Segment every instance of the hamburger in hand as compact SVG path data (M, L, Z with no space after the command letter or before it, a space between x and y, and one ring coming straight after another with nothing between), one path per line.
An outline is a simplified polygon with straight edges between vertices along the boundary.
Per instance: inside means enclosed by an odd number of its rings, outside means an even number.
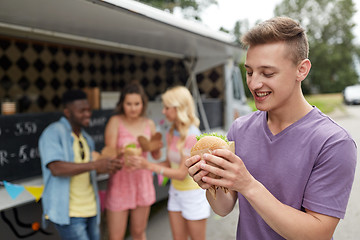
M131 156L140 156L142 153L142 149L137 147L135 143L130 143L125 146L123 154L125 163L125 166L130 166L129 160L128 157Z
M227 149L233 152L234 154L234 142L229 142L225 136L217 134L218 133L206 133L201 135L197 136L197 143L192 147L191 152L190 151L191 156L198 155L202 156L205 153L211 153L212 150L219 149ZM215 200L216 198L216 194L217 186L213 185L208 190ZM213 173L209 173L208 176L214 178L221 178ZM220 187L226 194L229 190L225 187ZM208 163L208 164L217 167L220 167L212 163Z

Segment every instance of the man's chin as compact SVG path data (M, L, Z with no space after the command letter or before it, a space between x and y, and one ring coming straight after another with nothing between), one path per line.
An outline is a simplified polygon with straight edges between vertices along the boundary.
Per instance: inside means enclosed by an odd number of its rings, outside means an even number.
M257 104L259 105L255 105L256 109L260 111L267 111L268 110L266 106L265 105Z
M90 126L90 120L88 121L83 121L81 125L82 125L82 127L86 128Z

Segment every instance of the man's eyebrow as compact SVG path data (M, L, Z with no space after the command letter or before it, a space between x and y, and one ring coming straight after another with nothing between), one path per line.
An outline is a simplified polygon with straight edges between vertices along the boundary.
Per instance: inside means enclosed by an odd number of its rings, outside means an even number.
M274 66L264 65L257 68L261 69L276 69L276 67ZM251 68L252 70L252 67L246 64L244 64L244 67L247 68Z
M263 66L258 67L260 68L267 69L276 69L276 67L267 65Z

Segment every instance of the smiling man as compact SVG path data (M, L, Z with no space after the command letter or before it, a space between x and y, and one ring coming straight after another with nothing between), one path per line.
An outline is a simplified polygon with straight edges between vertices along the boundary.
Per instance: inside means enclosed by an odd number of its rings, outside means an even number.
M74 240L100 240L100 231L99 227L100 219L100 214L99 199L97 189L96 172L105 173L113 173L122 167L119 159L109 159L111 158L93 160L91 154L94 150L94 142L91 137L87 134L83 128L89 126L91 114L90 105L84 92L80 90L71 90L63 93L64 116L58 121L51 124L45 129L40 137L39 143L42 171L45 188L42 196L43 214L43 224L45 228L49 220L54 224L60 235L61 239Z
M256 26L243 36L242 41L248 48L245 65L247 72L247 83L259 111L237 119L232 125L228 133L228 139L235 142L235 155L227 150L216 150L204 156L205 162L197 156L187 159L186 164L189 168L189 173L202 188L207 189L212 185L227 187L231 192L227 194L220 191L214 200L207 191L208 200L214 211L223 217L231 211L238 199L240 213L237 232L237 239L317 239L331 239L339 220L344 217L354 177L356 162L356 144L346 131L318 109L307 102L302 94L301 83L307 76L312 65L308 57L308 42L304 29L295 21L286 17L275 17ZM222 177L220 179L212 178L206 175L210 172ZM205 163L211 162L221 167L219 169Z

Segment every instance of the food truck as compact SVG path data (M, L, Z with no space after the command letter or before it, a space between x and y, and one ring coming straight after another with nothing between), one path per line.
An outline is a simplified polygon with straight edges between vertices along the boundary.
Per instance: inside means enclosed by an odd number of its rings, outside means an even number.
M65 90L78 88L86 91L94 111L90 126L87 130L95 140L97 152L104 146L103 132L107 121L112 114L118 99L120 90L127 82L137 80L142 84L149 98L148 116L154 120L159 131L165 133L169 126L161 112L160 95L170 86L183 85L190 89L196 102L202 131L226 131L234 119L249 112L238 64L244 57L244 50L227 34L211 30L202 24L174 16L166 12L129 0L36 0L30 1L6 0L0 2L0 95L1 105L0 126L0 231L3 239L58 239L54 228L44 229L36 224L41 221L41 196L37 195L42 182L39 153L37 143L42 130L50 123L57 120L62 115L61 96ZM160 186L154 174L154 181L158 201L167 198L167 186ZM102 190L106 189L107 175L99 175L99 185ZM15 196L9 194L3 183L14 188Z

